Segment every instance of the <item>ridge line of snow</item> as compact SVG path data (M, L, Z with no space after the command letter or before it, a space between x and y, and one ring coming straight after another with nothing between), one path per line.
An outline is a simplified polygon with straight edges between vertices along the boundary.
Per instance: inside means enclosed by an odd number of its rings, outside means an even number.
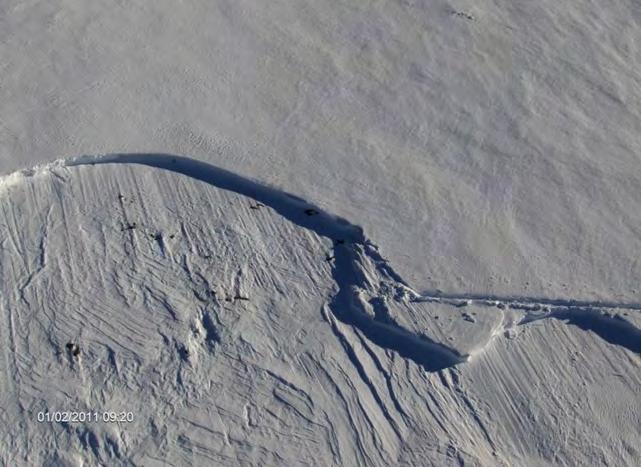
M602 300L589 301L585 300L566 299L522 296L516 295L503 296L491 294L459 293L440 293L432 291L417 295L411 300L417 302L438 302L447 303L455 305L463 304L465 302L477 304L494 305L502 304L508 307L516 309L523 309L542 308L546 307L551 308L603 308L621 310L641 311L641 302L618 302Z

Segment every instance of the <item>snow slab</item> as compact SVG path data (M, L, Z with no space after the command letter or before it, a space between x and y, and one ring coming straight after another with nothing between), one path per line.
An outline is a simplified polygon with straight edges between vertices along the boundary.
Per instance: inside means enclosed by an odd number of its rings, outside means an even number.
M208 465L528 465L602 462L632 466L639 457L640 355L635 306L607 309L596 304L540 303L419 295L395 272L363 230L298 198L198 162L158 155L136 162L140 156L125 155L62 161L3 179L0 270L4 352L1 362L1 461L8 464L119 465ZM40 423L36 414L43 411L132 411L133 422ZM450 318L445 328L427 326L435 315Z

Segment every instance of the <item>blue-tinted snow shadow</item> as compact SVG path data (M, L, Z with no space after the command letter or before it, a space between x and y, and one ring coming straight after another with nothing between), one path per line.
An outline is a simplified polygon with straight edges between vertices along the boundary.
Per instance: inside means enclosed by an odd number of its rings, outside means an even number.
M555 310L542 316L535 316L526 318L519 323L526 324L533 322L551 318L560 320L577 327L585 331L590 331L597 335L604 340L614 345L620 346L641 355L641 329L637 328L635 325L616 314L605 313L598 309L594 308L564 308Z
M358 261L351 245L338 245L335 249L335 266L332 272L334 280L340 287L330 306L335 317L344 324L350 325L360 330L364 336L379 347L395 351L401 356L413 361L427 371L433 372L445 369L461 363L467 360L467 356L461 355L453 349L407 330L392 321L387 314L387 310L376 310L373 317L365 313L354 301L352 295L354 288L362 288L366 280L358 265ZM351 352L346 348L351 359ZM344 347L348 346L343 342Z
M208 163L182 156L157 153L141 154L113 154L98 156L83 156L68 160L66 166L71 167L88 165L111 164L136 164L165 170L184 175L222 189L237 193L253 199L271 208L293 223L330 239L340 239L358 243L364 242L364 236L361 227L352 224L344 219L327 213L318 207L296 196L241 176Z
M566 321L568 323L586 331L591 331L609 343L623 347L631 351L641 355L641 330L623 318L616 315L609 315L603 314L597 310L587 309L578 309L576 310L564 310L553 312L551 317Z

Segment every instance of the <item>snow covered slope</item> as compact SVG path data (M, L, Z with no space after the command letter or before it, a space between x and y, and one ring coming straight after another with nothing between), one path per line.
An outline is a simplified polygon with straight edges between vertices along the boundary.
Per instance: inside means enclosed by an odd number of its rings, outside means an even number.
M401 278L361 228L304 200L196 160L164 154L119 154L72 159L13 174L0 180L0 304L4 353L0 363L0 459L4 464L134 465L509 465L588 464L635 465L641 455L640 303L630 302L573 302L562 299L468 294L419 294ZM132 412L133 422L38 422L39 411Z
M641 465L641 259L641 7L638 0L374 0L155 0L100 2L81 0L0 0L0 343L0 463L8 465L186 465ZM36 420L44 410L126 411L135 417L131 422L58 423Z
M641 8L637 0L381 0L377 1L313 0L168 0L99 2L82 0L1 0L0 5L0 103L0 172L5 174L57 158L83 154L162 151L191 156L280 187L321 203L329 210L365 227L403 276L427 289L604 300L640 301L641 193L641 70Z

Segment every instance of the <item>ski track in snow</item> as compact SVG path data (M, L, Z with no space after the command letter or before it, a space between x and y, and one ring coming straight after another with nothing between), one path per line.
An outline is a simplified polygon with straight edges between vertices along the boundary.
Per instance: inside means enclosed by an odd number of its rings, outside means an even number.
M469 360L471 356L405 328L393 319L383 300L378 302L374 315L368 314L357 297L364 290L376 295L382 283L392 287L396 294L393 299L413 303L430 302L462 307L474 305L502 310L512 309L524 313L524 317L515 323L503 322L491 335L485 345L473 352L476 356L491 344L492 339L516 326L520 326L544 319L556 319L593 332L609 343L621 346L641 355L641 330L616 313L633 313L641 311L641 302L627 303L608 301L587 301L539 297L486 295L469 293L454 293L448 294L431 291L418 294L401 278L378 252L378 247L365 237L363 229L342 218L327 213L317 206L296 196L249 179L204 162L176 154L128 154L88 155L67 159L61 159L45 165L19 171L0 178L0 192L28 178L48 173L58 176L54 169L105 164L136 164L181 174L219 188L245 196L272 209L288 220L334 242L333 256L328 256L327 260L333 262L332 274L339 290L328 306L334 318L361 331L364 336L380 347L394 351L420 365L427 371L436 371L451 367ZM336 326L332 325L333 332L340 333Z

